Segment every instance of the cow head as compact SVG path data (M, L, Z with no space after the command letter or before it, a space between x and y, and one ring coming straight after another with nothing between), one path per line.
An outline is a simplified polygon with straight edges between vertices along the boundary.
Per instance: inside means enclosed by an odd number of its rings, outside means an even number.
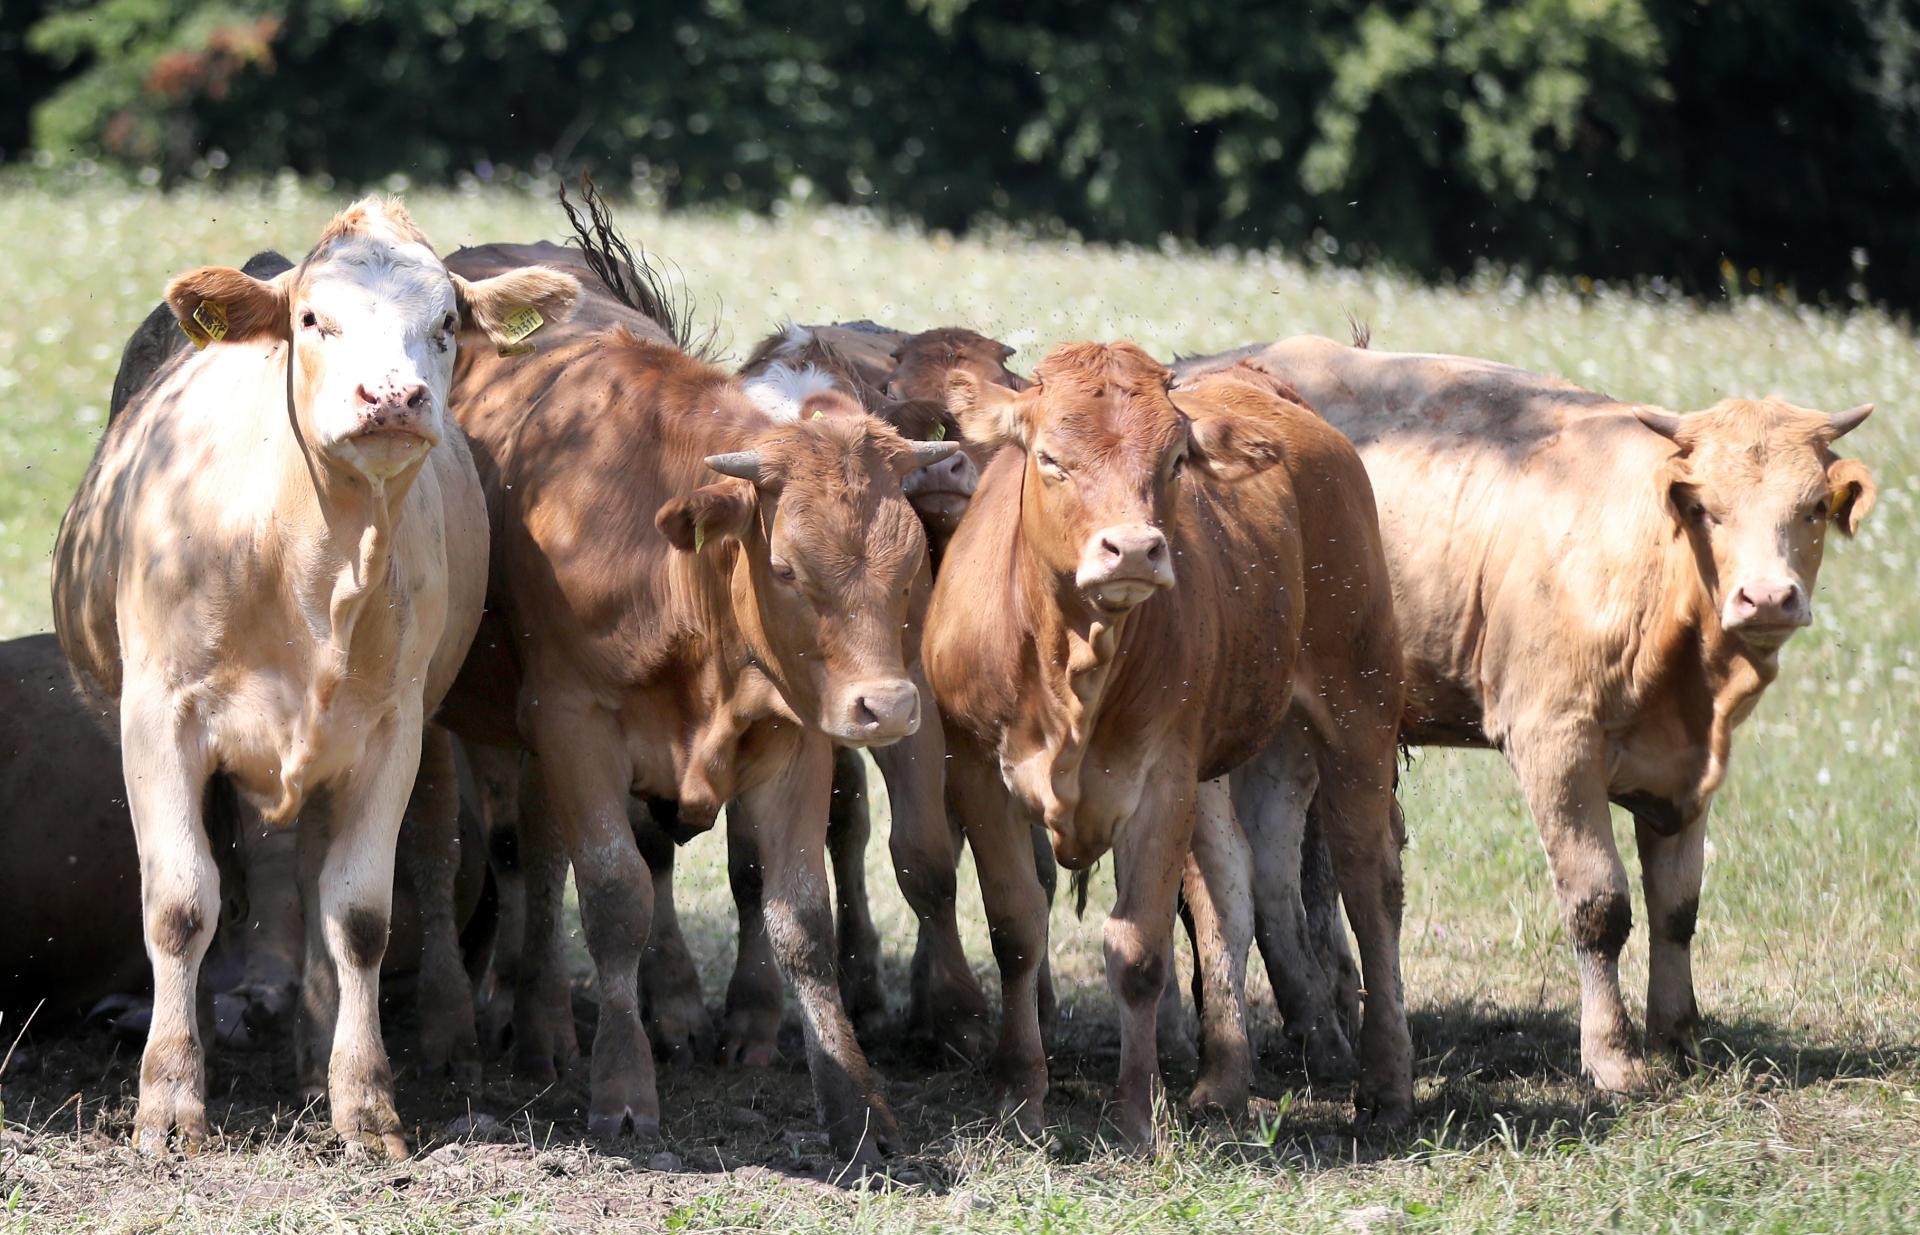
M201 346L290 343L292 409L303 439L321 459L380 483L416 468L447 430L447 400L457 339L486 339L502 344L515 341L531 310L548 323L568 316L581 290L574 276L544 267L527 267L474 283L450 274L399 203L370 197L336 216L301 265L265 281L227 267L203 267L172 280L165 297L184 330Z
M949 374L949 406L970 441L1018 448L1026 452L1021 535L1046 567L1072 582L1085 604L1104 615L1121 614L1176 582L1167 531L1187 468L1195 468L1220 481L1234 481L1264 470L1280 459L1280 443L1255 421L1232 418L1192 421L1176 407L1168 393L1173 374L1133 344L1073 344L1053 351L1036 370L1034 385L1022 393L983 383L966 370Z
M967 372L980 381L1017 391L1027 388L1027 381L1004 367L1014 349L966 328L946 327L915 334L892 353L895 365L883 388L892 405L884 414L907 437L941 439L959 432L947 408L947 376L953 372ZM968 505L991 449L971 441L962 441L961 449L935 465L910 475L902 486L931 534L942 542L951 536Z
M1876 487L1870 471L1859 460L1835 457L1830 444L1866 420L1871 404L1830 415L1775 400L1729 400L1703 412L1682 416L1647 408L1635 409L1639 421L1679 447L1657 477L1662 496L1690 542L1700 573L1724 628L1761 652L1771 652L1814 619L1811 598L1830 524L1851 537L1875 503Z
M846 399L838 409L826 409L817 395L806 418L768 430L745 449L709 457L706 464L728 478L663 505L655 521L677 550L696 554L732 541L739 549L732 562L733 607L754 658L797 714L843 745L885 745L917 731L923 703L903 661L904 631L918 627L932 586L923 532L901 490L901 478L955 449L950 443L910 443Z

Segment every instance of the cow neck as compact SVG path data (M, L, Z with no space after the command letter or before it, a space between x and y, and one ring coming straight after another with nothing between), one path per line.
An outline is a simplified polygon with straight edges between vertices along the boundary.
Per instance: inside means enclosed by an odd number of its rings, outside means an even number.
M1712 701L1712 714L1704 741L1709 755L1697 781L1690 788L1691 802L1681 806L1701 807L1721 786L1727 774L1732 731L1756 706L1760 695L1778 674L1777 652L1762 654L1726 630L1690 552L1663 554L1668 564L1667 594L1680 598L1675 611L1705 675L1705 684ZM1658 641L1642 640L1642 646L1657 646Z
M1081 798L1081 772L1133 610L1116 616L1093 614L1085 604L1071 574L1065 574L1045 565L1025 549L1035 539L1029 535L1026 481L1023 472L1017 560L1020 564L1019 586L1022 605L1033 625L1037 667L1044 687L1035 697L1038 723L1045 743L1046 779L1041 805L1045 821L1051 830L1061 831L1070 825Z
M734 585L738 572L747 569L747 549L729 540L700 553L674 553L670 558L670 583L677 611L699 645L687 706L691 723L676 754L676 793L683 815L716 811L731 796L739 743L754 723L770 715L764 699L775 691L744 631L746 622L757 622L757 615L741 612L740 589Z
M366 613L405 604L406 597L393 595L395 531L408 494L431 453L412 469L394 478L375 480L322 458L300 431L292 397L291 362L288 358L287 424L299 463L288 462L281 502L276 504L275 529L287 552L281 553L293 602L315 636L314 660L306 676L306 688L282 771L282 797L267 814L274 823L290 822L306 796L305 772L341 683L353 674L356 634Z

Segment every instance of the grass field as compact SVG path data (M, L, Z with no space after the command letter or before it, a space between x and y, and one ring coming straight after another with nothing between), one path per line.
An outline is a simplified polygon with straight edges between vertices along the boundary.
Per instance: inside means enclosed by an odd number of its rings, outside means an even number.
M213 1057L210 1107L228 1134L201 1159L146 1165L126 1148L138 1050L101 1037L41 1045L7 1072L0 1154L0 1230L569 1230L631 1225L686 1230L978 1230L1073 1235L1124 1231L1879 1231L1920 1228L1920 928L1913 856L1920 804L1912 726L1920 696L1920 590L1915 587L1920 358L1907 325L1870 312L1839 317L1758 298L1713 310L1610 291L1528 290L1491 277L1466 290L1428 290L1392 275L1319 270L1279 257L1102 249L1007 237L953 242L838 214L781 219L626 216L626 231L676 263L739 354L781 318L972 324L1020 346L1019 365L1066 338L1133 338L1164 356L1308 331L1342 334L1346 313L1371 322L1378 347L1468 352L1558 373L1621 396L1689 410L1731 393L1773 393L1831 409L1874 399L1881 411L1845 444L1878 473L1881 503L1857 541L1832 546L1820 583L1818 624L1783 655L1783 676L1745 729L1713 824L1695 967L1712 1040L1708 1067L1631 1102L1599 1099L1578 1082L1574 972L1532 828L1502 766L1491 756L1422 752L1402 786L1411 835L1404 957L1415 1044L1418 1128L1396 1142L1353 1140L1340 1091L1311 1084L1279 1048L1261 1064L1252 1126L1191 1128L1152 1164L1110 1155L1098 1136L1099 1100L1114 1076L1115 1032L1100 970L1097 918L1056 911L1053 944L1067 1009L1052 1109L1069 1124L1058 1154L1029 1150L993 1131L982 1081L883 1049L875 1053L905 1125L921 1142L890 1189L854 1194L828 1186L802 1072L789 1066L759 1077L702 1069L665 1079L666 1144L628 1156L579 1146L578 1091L530 1092L501 1077L473 1097L403 1086L402 1113L421 1120L416 1161L380 1169L342 1160L313 1112L300 1113L276 1056ZM16 186L0 192L0 636L47 628L47 558L55 527L100 431L120 346L175 271L273 246L298 252L339 202L295 185L217 194ZM560 236L561 218L544 196L419 193L412 208L439 246ZM718 840L707 838L683 862L683 911L715 999L731 957L731 915ZM871 857L893 992L904 1000L908 917L877 845ZM972 955L990 970L976 892L964 887ZM1644 990L1645 939L1637 932L1626 959L1630 990ZM457 1117L469 1109L497 1120L465 1134ZM1260 1026L1278 1039L1262 984Z

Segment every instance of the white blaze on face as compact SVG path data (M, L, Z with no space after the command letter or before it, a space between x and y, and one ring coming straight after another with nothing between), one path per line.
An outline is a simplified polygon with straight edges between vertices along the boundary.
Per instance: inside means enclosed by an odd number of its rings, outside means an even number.
M299 406L307 429L318 447L378 479L393 475L420 460L444 435L458 321L453 285L442 262L424 244L375 231L340 238L321 257L309 263L297 285L292 311Z

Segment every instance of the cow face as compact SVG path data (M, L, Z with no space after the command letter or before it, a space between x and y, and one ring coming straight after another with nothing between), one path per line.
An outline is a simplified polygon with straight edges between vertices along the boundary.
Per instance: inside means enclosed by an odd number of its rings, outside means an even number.
M1679 447L1657 480L1668 506L1688 538L1701 575L1725 629L1762 652L1772 652L1813 619L1811 598L1830 524L1851 537L1874 504L1876 491L1872 475L1861 461L1833 456L1829 445L1865 420L1872 405L1832 415L1772 400L1727 400L1704 412L1683 416L1643 408L1636 411L1641 422Z
M900 487L902 477L954 450L948 443L910 443L847 400L843 407L771 430L745 450L708 458L709 466L731 478L663 506L655 522L677 550L694 554L723 541L738 542L732 577L734 607L757 662L796 713L842 745L885 745L916 732L921 720L921 699L902 658L908 629L917 630L931 589L925 537Z
M969 329L939 328L914 335L893 352L895 367L884 384L885 395L895 403L886 418L910 438L931 438L959 432L946 407L947 375L956 371L968 372L980 381L1018 391L1029 384L1004 366L1014 349ZM968 505L991 449L969 440L961 442L961 449L935 465L910 475L902 486L931 534L943 542L951 536Z
M1084 603L1101 614L1120 615L1176 581L1167 531L1187 469L1197 468L1216 480L1233 481L1265 469L1280 458L1278 442L1249 421L1189 421L1168 396L1172 373L1133 344L1079 344L1058 348L1036 369L1036 383L1024 393L984 384L965 370L949 375L949 405L969 439L988 445L1015 445L1026 453L1021 532L1031 551L1059 576L1070 577Z
M173 280L166 298L187 333L201 344L291 343L290 393L300 434L319 456L379 484L416 468L446 431L448 394L457 337L482 338L505 344L536 314L545 322L565 320L579 294L578 280L562 272L532 266L473 284L450 274L399 204L371 197L337 216L301 265L266 282L229 268L205 267Z

